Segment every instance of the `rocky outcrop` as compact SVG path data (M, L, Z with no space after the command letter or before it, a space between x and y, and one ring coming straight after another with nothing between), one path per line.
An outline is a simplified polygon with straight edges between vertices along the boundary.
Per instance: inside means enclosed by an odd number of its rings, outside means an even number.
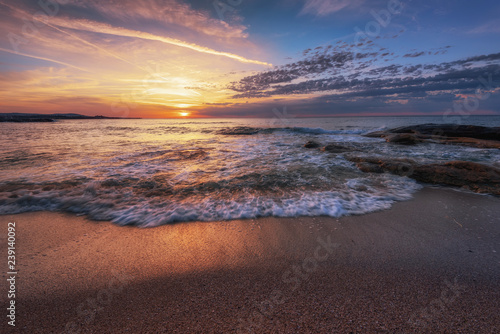
M321 148L321 151L325 152L334 153L342 153L347 152L358 151L360 150L352 147L350 147L341 145L334 143L329 143ZM315 141L309 141L304 144L305 149L306 148L316 148L321 147L321 144Z
M392 143L396 143L406 145L414 145L418 143L423 142L423 139L420 138L416 135L412 134L408 134L404 133L406 134L391 134L386 136L386 141Z
M435 135L447 137L462 137L500 141L500 127L488 127L469 125L465 125L445 124L441 125L435 124L423 124L412 126L402 127L391 130L392 133L417 133L425 135Z
M444 163L420 164L410 159L384 159L365 157L348 157L349 161L356 162L358 168L364 172L380 173L387 172L398 175L410 177L420 182L434 184L440 184L461 187L480 193L488 193L500 195L500 169L490 166L468 161L453 161Z
M446 124L442 125L434 124L423 124L413 126L403 127L382 131L374 132L364 135L368 137L378 137L385 138L387 142L408 145L412 145L424 142L470 146L481 148L500 148L500 127L489 127L466 125L460 125Z
M476 192L483 193L490 193L500 195L500 170L496 168L489 166L473 162L459 161L454 161L442 164L417 165L414 170L411 177L421 182L430 183L436 183L464 187Z
M316 148L320 147L320 144L314 141L309 141L303 146L306 148Z

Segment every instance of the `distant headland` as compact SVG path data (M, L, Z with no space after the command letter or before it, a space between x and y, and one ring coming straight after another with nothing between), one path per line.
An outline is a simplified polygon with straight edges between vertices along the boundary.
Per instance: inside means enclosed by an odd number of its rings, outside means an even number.
M139 118L111 117L99 115L95 116L90 116L72 113L68 113L62 114L63 113L53 114L43 114L21 113L2 113L0 116L0 122L53 122L56 120L62 120L85 119L141 119Z

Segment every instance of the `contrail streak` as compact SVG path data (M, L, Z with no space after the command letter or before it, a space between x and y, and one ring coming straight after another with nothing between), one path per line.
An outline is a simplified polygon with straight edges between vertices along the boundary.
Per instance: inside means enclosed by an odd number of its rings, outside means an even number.
M44 57L32 55L11 50L2 48L0 48L0 51L7 52L13 54L19 55L36 59L42 60L59 64L74 68L83 71L87 72L91 72L87 70L74 65L73 65L60 61Z
M271 64L261 61L248 59L235 54L214 50L206 47L172 38L159 36L144 32L131 30L124 28L118 28L107 24L85 20L75 20L69 21L60 19L56 19L52 22L58 26L72 29L88 31L98 33L107 34L125 37L129 37L157 41L190 49L196 51L209 54L227 57L233 59L246 63L250 63L268 66L272 66Z
M121 57L112 53L109 51L92 43L85 40L77 36L63 30L49 23L37 18L33 16L32 19L40 22L60 32L80 41L83 43L95 48L117 59L125 62L141 70L148 72L147 70ZM4 3L1 0L0 3L9 8L25 15L30 16L30 14L20 9ZM51 19L54 20L54 18Z
M56 26L72 29L119 36L125 37L138 38L148 40L159 41L164 43L186 48L199 52L226 57L245 63L250 63L267 66L272 66L272 64L256 60L252 60L235 54L214 50L206 47L172 38L159 36L144 32L131 30L124 28L118 28L107 24L85 20L74 20L70 21L53 17L50 19L53 24L46 22L35 17L33 19L43 23L86 44L94 47L116 58L126 62L138 68L143 69L127 60L116 55L98 46L70 33L56 27ZM30 14L20 9L0 1L0 3L22 14L30 16Z

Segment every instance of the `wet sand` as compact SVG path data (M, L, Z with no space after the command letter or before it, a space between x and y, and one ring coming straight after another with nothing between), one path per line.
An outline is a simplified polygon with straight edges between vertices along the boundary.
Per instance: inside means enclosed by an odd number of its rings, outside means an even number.
M334 218L266 218L254 220L206 223L187 223L151 228L120 227L107 222L95 222L69 214L42 212L0 216L1 262L3 313L2 332L47 333L499 333L500 327L500 198L425 187L412 200L395 204L392 209L361 216ZM16 257L18 273L16 281L16 329L7 325L5 305L7 290L7 223L16 221Z

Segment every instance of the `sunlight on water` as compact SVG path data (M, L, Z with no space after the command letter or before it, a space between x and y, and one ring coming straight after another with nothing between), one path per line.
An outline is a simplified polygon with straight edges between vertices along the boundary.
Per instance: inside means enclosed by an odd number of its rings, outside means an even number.
M51 123L24 123L2 124L1 141L0 213L10 213L38 210L60 210L85 214L95 219L112 220L120 224L136 224L149 226L180 221L232 219L265 216L330 215L359 214L387 208L395 201L408 199L420 186L410 179L386 174L364 174L345 158L346 154L393 156L432 161L467 160L494 163L500 160L498 150L478 149L439 145L398 146L385 143L382 139L362 137L363 133L403 125L430 122L439 122L439 118L332 118L328 119L294 119L280 127L275 120L262 119L158 120L76 120ZM347 153L334 154L303 148L308 139L324 144L335 143L350 147ZM476 124L498 122L498 118L489 119L477 117Z

